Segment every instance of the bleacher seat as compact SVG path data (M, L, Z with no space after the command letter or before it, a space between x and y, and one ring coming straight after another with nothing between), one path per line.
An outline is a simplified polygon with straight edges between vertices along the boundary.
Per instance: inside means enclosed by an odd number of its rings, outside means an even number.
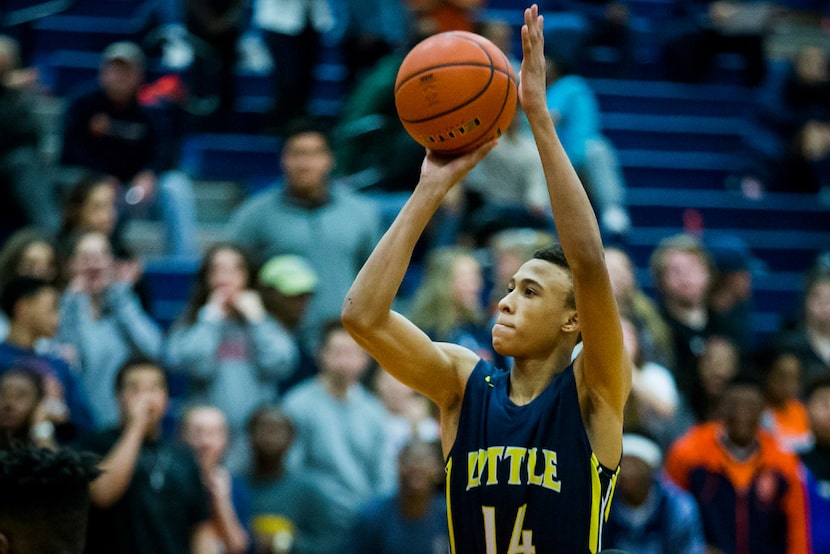
M152 299L151 314L166 330L182 313L190 296L193 283L200 261L195 259L191 260L184 260L176 258L159 257L148 260L145 265L144 274Z
M679 151L643 149L619 149L619 157L628 188L647 188L683 190L722 189L727 178L738 169L738 159L732 154L713 152Z
M183 142L180 168L192 178L198 180L220 180L235 181L256 188L277 178L280 174L280 164L279 160L281 140L276 136L247 134L201 133L186 136Z
M140 19L98 16L57 14L40 20L33 24L34 40L34 60L58 50L69 48L75 50L100 53L109 45L116 41L127 40L140 42L144 21Z
M639 149L708 152L732 152L737 150L740 145L745 125L745 119L738 117L717 117L697 115L679 115L624 113L602 113L602 125L604 133L618 149Z

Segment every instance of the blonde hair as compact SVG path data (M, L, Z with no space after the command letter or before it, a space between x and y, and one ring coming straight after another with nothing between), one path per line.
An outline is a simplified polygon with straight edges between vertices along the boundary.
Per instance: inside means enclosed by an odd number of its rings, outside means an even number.
M447 247L437 249L429 255L422 282L415 293L409 313L411 321L439 341L455 327L467 323L482 324L485 317L483 308L471 309L462 305L453 296L452 280L457 261L467 258L478 262L471 250L461 247Z

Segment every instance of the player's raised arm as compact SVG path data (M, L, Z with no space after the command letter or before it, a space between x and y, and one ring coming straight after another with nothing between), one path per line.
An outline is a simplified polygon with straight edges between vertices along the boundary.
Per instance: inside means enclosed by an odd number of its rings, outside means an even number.
M493 141L466 155L452 159L440 158L429 152L422 165L420 180L414 191L357 276L344 301L342 319L345 327L360 345L377 360L379 364L403 382L426 395L443 408L462 393L465 380L477 360L475 354L458 346L432 342L427 335L400 314L392 311L392 304L406 272L416 243L447 192L466 175L469 170L493 148ZM458 374L461 366L465 367L468 374Z
M572 271L576 304L584 350L574 365L581 405L593 448L602 462L614 468L620 459L623 408L630 389L630 365L624 350L618 312L604 260L604 253L598 223L586 193L558 138L546 104L546 94L543 19L539 14L537 5L525 10L522 32L523 58L519 91L519 97L530 124L541 158L547 182L558 237Z

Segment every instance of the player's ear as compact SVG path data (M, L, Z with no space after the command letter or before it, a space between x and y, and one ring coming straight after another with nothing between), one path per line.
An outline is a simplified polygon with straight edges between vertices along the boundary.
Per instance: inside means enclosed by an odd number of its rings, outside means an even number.
M563 332L577 332L579 329L579 319L578 314L576 310L572 310L562 328Z

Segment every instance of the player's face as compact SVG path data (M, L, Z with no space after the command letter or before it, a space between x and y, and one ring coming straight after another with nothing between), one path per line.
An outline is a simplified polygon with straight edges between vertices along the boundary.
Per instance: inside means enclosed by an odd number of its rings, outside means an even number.
M505 356L524 357L544 357L549 356L566 324L573 322L576 316L576 309L569 305L573 292L572 277L566 270L544 260L532 259L522 265L510 281L507 295L499 302L496 322L493 328L493 345L497 352Z

